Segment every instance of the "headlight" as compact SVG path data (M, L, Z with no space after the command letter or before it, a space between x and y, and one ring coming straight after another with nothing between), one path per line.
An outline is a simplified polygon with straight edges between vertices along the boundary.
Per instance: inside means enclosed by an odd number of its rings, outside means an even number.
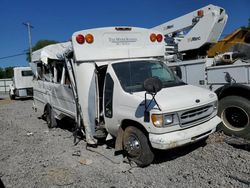
M179 124L179 122L178 117L176 113L172 113L174 114L152 114L151 117L152 123L153 123L155 127L164 127L171 126Z
M169 115L165 115L164 118L164 124L166 125L174 123L173 122L173 114Z

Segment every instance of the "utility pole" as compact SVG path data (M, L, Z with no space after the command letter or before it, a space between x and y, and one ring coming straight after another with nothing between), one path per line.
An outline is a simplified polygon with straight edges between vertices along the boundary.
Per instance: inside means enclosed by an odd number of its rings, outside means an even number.
M28 31L29 43L29 48L30 58L30 62L32 62L32 43L31 32L31 28L35 28L28 22L24 23L23 24L27 27Z

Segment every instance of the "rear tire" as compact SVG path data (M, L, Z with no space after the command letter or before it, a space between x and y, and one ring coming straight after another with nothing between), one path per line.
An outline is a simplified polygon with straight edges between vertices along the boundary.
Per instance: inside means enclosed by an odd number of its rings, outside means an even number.
M243 138L250 139L250 101L247 99L243 97L237 96L228 96L224 98L223 98L219 101L218 116L221 117L222 121L223 122L218 125L218 129L223 131L225 134L230 135L234 135Z
M135 162L138 166L143 167L147 166L151 164L154 158L154 154L151 149L148 139L144 133L139 129L135 127L131 126L130 126L125 129L123 139L123 147L127 155L128 159L129 159Z
M45 114L46 120L48 127L49 128L53 128L57 127L57 124L56 119L55 119L53 110L50 105L47 105L46 107Z

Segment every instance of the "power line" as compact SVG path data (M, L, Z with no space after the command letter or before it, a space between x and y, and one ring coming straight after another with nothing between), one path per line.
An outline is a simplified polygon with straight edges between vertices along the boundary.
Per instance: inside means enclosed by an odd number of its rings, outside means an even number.
M6 59L15 57L19 56L26 55L26 53L19 53L21 54L16 54L2 57L0 57L0 61L2 59Z

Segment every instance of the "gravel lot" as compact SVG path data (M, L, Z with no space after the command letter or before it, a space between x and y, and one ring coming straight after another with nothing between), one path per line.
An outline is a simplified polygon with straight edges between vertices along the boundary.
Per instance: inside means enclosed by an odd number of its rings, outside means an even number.
M250 187L250 159L249 144L242 149L233 147L224 142L229 138L219 133L210 136L206 143L199 143L183 148L161 152L157 150L157 157L153 164L145 168L139 168L124 162L123 156L113 156L114 149L104 144L94 148L89 148L93 151L86 150L86 143L82 140L75 146L73 143L73 138L72 133L69 129L57 128L49 130L44 120L38 118L41 114L37 113L32 110L32 100L20 100L12 101L0 95L0 177L6 187L111 187L218 187Z

